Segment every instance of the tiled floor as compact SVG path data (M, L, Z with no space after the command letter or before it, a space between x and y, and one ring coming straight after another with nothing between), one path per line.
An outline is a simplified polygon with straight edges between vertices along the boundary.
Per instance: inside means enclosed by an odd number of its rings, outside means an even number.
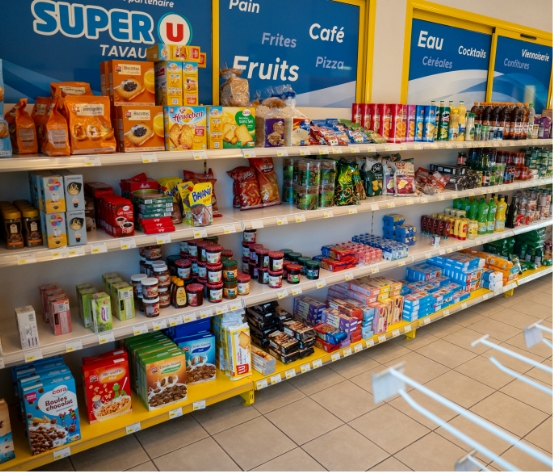
M498 370L487 358L493 356L509 367L551 387L551 376L538 369L509 358L484 346L471 347L470 343L485 334L493 341L551 367L551 350L544 345L528 350L524 343L522 328L542 318L550 328L552 311L551 278L543 278L518 288L514 297L493 299L421 329L414 340L396 339L325 367L258 392L254 406L242 407L240 398L235 398L46 466L44 470L386 470L453 470L454 463L472 448L415 411L399 395L375 406L372 392L371 375L400 362L405 362L405 373L434 391L502 428L516 437L511 442L499 439L417 391L411 390L410 394L414 400L522 470L545 470L545 466L521 452L512 444L521 440L550 455L552 451L551 397ZM495 470L501 466L479 453L478 458Z

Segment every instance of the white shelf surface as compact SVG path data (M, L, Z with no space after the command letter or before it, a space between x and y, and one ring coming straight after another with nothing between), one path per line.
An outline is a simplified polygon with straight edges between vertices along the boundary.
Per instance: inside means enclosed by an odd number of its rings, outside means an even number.
M176 232L150 235L136 231L132 239L137 247L158 244L163 244L203 237L201 230L205 230L208 236L216 236L249 230L291 224L368 212L441 201L447 201L468 196L476 196L550 184L553 184L553 177L526 181L519 181L509 184L459 191L446 191L440 194L406 198L382 196L366 198L360 205L323 208L310 211L302 211L287 203L267 208L244 211L233 209L221 209L223 217L214 219L214 225L202 228L196 228L178 224ZM100 230L87 233L88 241L86 245L73 247L49 249L42 246L17 250L0 248L0 267L15 266L38 262L46 262L70 257L91 256L104 252L124 251L129 238L115 238Z
M245 157L245 154L254 154L265 157L274 157L311 155L344 154L409 151L425 151L439 149L465 149L473 147L497 147L548 146L553 144L553 139L528 139L530 140L479 141L444 141L429 143L418 143L413 142L397 144L363 144L344 146L314 146L267 148L206 150L205 153L196 151L177 151L173 152L163 151L152 153L121 153L86 155L74 155L66 157L53 158L40 154L0 159L0 172L8 172L47 169L80 168L99 165L104 166L140 164L148 162L152 164L156 162L177 162L207 159L231 159Z
M252 281L249 295L218 304L205 303L201 308L189 307L183 309L166 308L161 310L161 316L154 318L148 318L138 312L136 318L124 321L113 319L113 340L121 339L134 335L138 328L145 324L149 332L159 328L159 322L168 326L192 321L221 314L229 310L233 310L291 296L350 280L419 262L436 255L449 253L483 244L488 242L513 236L517 234L552 225L553 218L530 225L479 237L473 240L460 241L456 239L450 238L437 247L430 246L429 238L422 238L410 248L408 257L397 261L382 261L371 266L359 266L346 271L334 272L321 270L319 280L308 280L303 276L301 284L291 285L284 282L282 289L272 289L265 285ZM22 350L19 343L19 336L14 317L4 322L2 329L3 357L0 357L0 367L23 363L30 353L40 352L40 356L47 357L65 353L74 349L69 343L80 341L83 348L95 346L102 343L98 335L85 328L79 319L77 309L72 307L73 332L66 335L56 336L52 333L49 326L40 319L38 319L40 347L36 349ZM40 307L35 307L38 313Z

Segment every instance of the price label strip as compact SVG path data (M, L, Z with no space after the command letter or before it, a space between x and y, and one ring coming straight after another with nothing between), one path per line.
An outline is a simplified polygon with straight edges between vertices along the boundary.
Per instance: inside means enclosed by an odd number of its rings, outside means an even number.
M79 350L80 350L83 348L81 340L77 340L70 342L66 343L66 352L73 352Z
M315 369L321 367L322 367L322 361L321 359L317 359L312 362L313 369Z
M354 345L354 352L356 353L360 352L363 348L362 343L361 343Z
M205 400L201 400L193 403L193 411L201 410L206 408L206 402Z
M168 323L170 327L179 326L177 325L183 324L183 319L182 315L176 315L168 318Z
M192 152L194 160L205 160L207 159L207 155L206 151L199 150L201 151L194 151Z
M347 357L351 355L352 354L352 350L351 347L349 347L342 350L342 355L343 357Z
M288 220L287 217L278 217L276 218L277 226L286 225L288 224Z
M256 389L259 390L260 390L267 387L268 385L267 379L263 379L256 382Z
M157 331L162 329L166 329L167 327L167 323L165 319L163 319L158 321L152 322L152 325L153 331Z
M236 229L234 225L225 225L227 226L223 226L223 230L224 234L227 234L236 233Z
M280 374L279 374L272 376L270 379L271 384L273 385L281 382L282 379Z
M292 288L292 295L295 296L296 296L302 293L302 288L299 286Z
M311 367L309 363L301 365L300 369L302 373L305 373L311 370Z
M120 242L120 246L121 250L126 250L134 248L136 248L136 242L134 238L128 238L124 239L121 239Z
M99 344L104 344L109 342L113 342L115 341L113 332L111 331L104 333L98 335L98 340Z
M53 454L54 460L59 460L70 456L71 455L71 451L69 446L60 449L54 450Z
M90 248L91 254L95 254L106 253L107 251L107 247L106 243L102 242L98 243L92 243L90 244Z
M36 255L34 254L22 254L17 256L18 265L23 265L32 263L36 263Z
M183 412L182 407L179 407L169 411L169 419L174 419L183 416Z
M196 229L195 231L194 229L193 235L194 239L204 238L208 236L207 231L206 229Z
M379 343L382 343L386 341L386 337L385 335L382 335L378 336L378 339Z
M133 334L136 335L134 336L143 334L148 333L148 328L146 324L145 323L143 324L137 325L133 327Z
M156 240L156 242L158 245L171 243L171 235L168 233L163 233L165 234L161 234L157 235Z
M94 156L85 156L84 159L84 163L85 167L97 166L101 166L101 160L100 156L96 155Z
M126 433L127 435L136 433L137 432L141 430L141 426L140 422L139 422L126 426Z
M286 297L287 297L288 293L286 289L287 288L285 288L278 291L277 294L278 299L282 299Z
M334 362L339 360L340 358L340 353L339 351L331 354L331 360Z
M296 223L306 222L305 214L297 214L296 216L295 214L295 219Z
M42 350L38 349L33 351L27 352L25 354L25 361L26 363L33 362L37 360L43 359L43 355Z
M142 162L145 163L153 163L158 162L157 154L155 153L142 153Z
M279 157L283 157L288 156L288 152L287 149L278 149L277 152L277 156Z
M256 155L255 151L251 150L243 149L242 152L244 158L255 158L256 156Z
M295 369L290 369L285 372L285 375L286 379L290 379L296 376L296 372Z

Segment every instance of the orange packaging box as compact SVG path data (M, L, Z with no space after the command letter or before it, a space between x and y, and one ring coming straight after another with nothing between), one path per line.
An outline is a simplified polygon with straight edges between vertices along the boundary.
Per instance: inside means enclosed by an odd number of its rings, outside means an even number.
M131 391L127 352L118 356L114 356L87 363L82 366L84 390L87 414L91 424L111 419L124 414L132 413Z
M147 60L156 62L161 61L200 62L201 56L200 47L195 46L176 44L165 44L161 43L148 47L146 51L146 56Z
M153 62L120 60L110 60L108 64L109 86L109 93L114 106L135 105L155 105L155 83L154 66Z
M165 150L163 106L120 106L115 108L116 114L118 151L123 152L144 152L161 151Z
M200 59L198 63L198 67L201 68L206 68L207 66L207 57L205 52L200 52Z
M155 63L155 92L156 104L162 106L183 106L183 63L175 61L162 61Z
M164 107L165 139L165 150L170 151L197 150L203 150L207 149L207 122L206 107L192 107L184 106L182 107Z
M183 64L183 104L186 106L197 106L199 102L198 95L198 63L188 62Z

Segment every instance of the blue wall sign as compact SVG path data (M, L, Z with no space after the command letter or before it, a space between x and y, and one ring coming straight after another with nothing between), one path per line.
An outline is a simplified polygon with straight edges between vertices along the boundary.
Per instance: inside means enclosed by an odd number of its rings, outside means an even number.
M175 0L92 0L85 2L46 0L0 0L0 56L3 60L6 103L16 103L22 96L34 101L36 96L50 96L50 82L75 80L89 82L94 92L100 94L99 62L113 59L144 59L146 47L161 42L182 42L199 46L207 55L207 69L199 69L200 93L200 103L212 103L211 75L212 71L211 1Z
M412 27L408 92L408 103L415 104L429 104L431 100L464 100L467 107L475 101L485 101L486 88L491 44L491 35L414 19Z
M533 103L536 113L541 113L542 109L547 108L548 90L552 67L552 47L501 36L498 37L494 71L494 78L492 94L492 101Z
M267 87L290 83L297 94L299 106L339 106L348 107L354 102L357 71L359 8L348 4L317 0L252 0L220 0L220 62L222 68L226 66L243 69L242 77L249 79L250 91L253 101L256 91L262 92L262 98ZM283 18L283 12L291 12Z

